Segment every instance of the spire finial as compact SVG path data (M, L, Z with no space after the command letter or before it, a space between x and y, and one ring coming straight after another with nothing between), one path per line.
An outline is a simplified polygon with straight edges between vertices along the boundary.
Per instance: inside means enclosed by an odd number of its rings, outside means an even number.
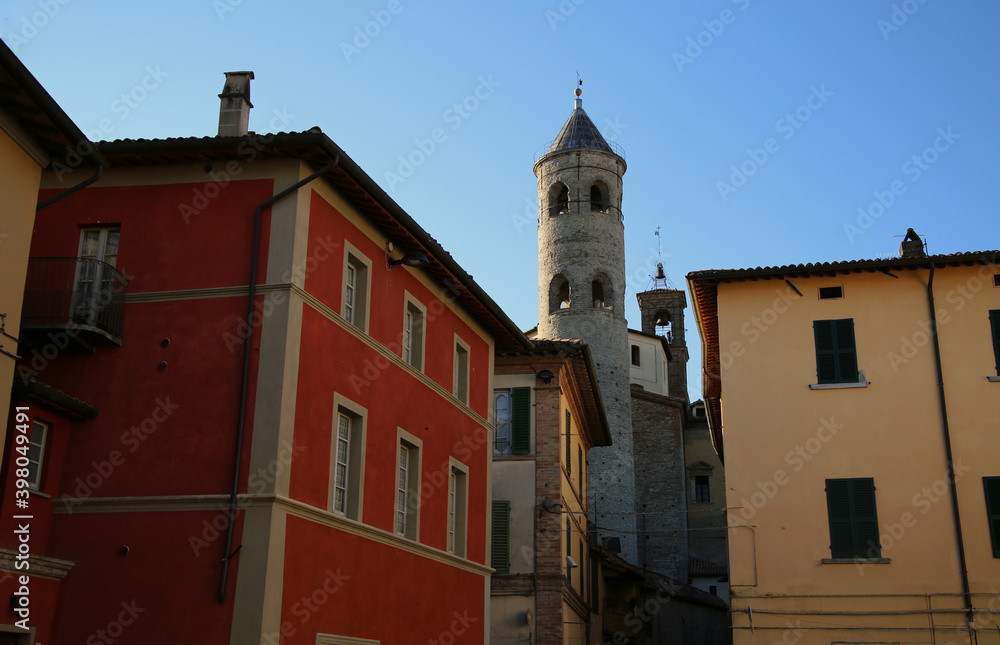
M582 89L581 89L583 81L580 77L578 70L577 73L577 87L574 92L576 98L574 102L574 108L582 108L582 99L580 98L582 94Z

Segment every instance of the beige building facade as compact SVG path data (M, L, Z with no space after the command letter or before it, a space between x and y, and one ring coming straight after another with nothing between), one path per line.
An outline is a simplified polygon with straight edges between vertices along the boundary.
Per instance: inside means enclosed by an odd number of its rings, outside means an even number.
M493 642L549 644L588 643L601 637L599 566L591 553L587 515L587 452L594 446L610 446L611 440L594 364L588 347L580 341L535 339L532 350L498 351L495 364L494 389L494 421L496 426L493 463L492 564L496 572L491 578L491 636Z
M704 391L711 431L725 459L734 642L738 645L785 643L1000 643L1000 425L1000 255L996 251L927 256L916 236L905 241L900 258L690 273L688 279L704 349Z

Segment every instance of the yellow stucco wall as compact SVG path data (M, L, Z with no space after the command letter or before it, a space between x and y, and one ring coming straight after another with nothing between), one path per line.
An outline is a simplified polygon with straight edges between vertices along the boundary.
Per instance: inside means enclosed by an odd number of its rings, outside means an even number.
M737 644L773 642L964 642L964 613L942 610L962 607L956 534L952 520L934 354L928 333L930 313L926 291L929 269L896 271L897 280L880 272L792 279L803 295L798 297L783 280L725 283L718 286L723 413L734 633ZM1000 476L1000 385L985 378L996 374L987 312L1000 308L1000 289L992 285L1000 265L938 268L934 282L946 396L958 480L957 487L971 587L977 608L1000 610L1000 560L992 557L982 477ZM883 556L891 563L822 564L831 557L825 479L874 477ZM870 384L862 388L811 390L808 385L817 383L813 320L854 319L858 364ZM994 616L978 615L979 644L1000 642ZM842 299L819 300L818 287L843 286ZM754 634L750 633L747 606L753 607Z
M3 197L0 201L0 286L0 313L6 314L5 332L13 336L18 337L27 265L41 174L41 168L25 151L4 132L0 129L0 181L3 185ZM15 360L5 354L0 353L0 443L4 438L6 429ZM6 352L17 353L17 344L9 338L0 335L0 344Z

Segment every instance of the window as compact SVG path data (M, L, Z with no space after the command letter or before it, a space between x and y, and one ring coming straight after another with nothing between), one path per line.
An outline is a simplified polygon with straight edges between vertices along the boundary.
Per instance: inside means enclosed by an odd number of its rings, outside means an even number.
M571 414L569 410L565 410L565 467L568 475L572 475L571 446Z
M640 366L640 347L637 345L631 345L631 364L634 366Z
M371 275L371 262L359 252L350 243L345 241L344 286L342 314L346 321L362 331L368 331L368 310Z
M405 297L403 338L402 347L402 359L417 370L423 370L423 364L425 337L425 318L426 308L408 293Z
M33 420L29 439L28 456L28 475L26 478L29 488L36 490L41 488L42 467L44 462L46 441L48 437L48 425L42 421Z
M563 274L557 274L552 279L550 284L549 303L551 312L569 308L571 304L571 298L570 285L568 280Z
M454 362L454 380L453 391L456 397L466 405L469 401L469 366L470 360L469 347L466 343L456 336L455 339Z
M85 229L81 231L79 258L75 279L73 299L73 314L75 320L87 322L92 324L97 322L103 310L110 304L115 292L115 274L120 234L120 228L105 228Z
M422 446L421 440L400 429L397 450L396 504L395 509L395 533L413 540L419 540L420 473L420 453Z
M466 554L467 500L468 494L468 470L466 466L452 459L450 464L449 485L447 551L463 558Z
M991 540L993 558L1000 558L1000 477L985 477L983 481L984 485L988 520Z
M491 544L491 566L499 574L505 574L510 573L510 502L505 500L493 500L491 508L492 537Z
M552 217L567 213L569 209L568 206L569 202L568 187L560 182L558 182L549 189L549 216Z
M530 450L530 396L531 388L527 387L509 389L503 389L494 391L494 420L496 431L494 442L494 455L528 454Z
M572 527L571 520L567 517L565 521L566 523L565 529L566 531L566 553L567 557L565 561L566 567L566 578L572 585L572 569L570 564L570 560L572 557Z
M819 299L838 299L843 298L843 286L831 286L829 287L819 287Z
M577 455L578 457L577 463L578 467L578 474L580 486L580 492L582 497L583 493L584 472L583 465L583 453L582 446L578 446L578 451Z
M819 320L814 322L818 384L834 383L859 383L859 375L855 344L853 319L841 319L839 320Z
M608 192L606 185L602 182L597 182L590 187L590 203L591 211L596 212L604 213L608 212L608 202L607 198Z
M875 486L872 478L859 478L855 479L826 479L826 489L829 517L832 558L865 558L872 559L881 557L881 550L875 500Z
M696 475L694 478L694 503L711 503L710 479L710 475Z
M994 274L993 279L993 283L994 287L1000 287L1000 274Z
M613 302L613 298L611 282L607 275L603 273L597 273L592 280L592 303L594 308L607 309L613 309L612 305L607 303Z
M596 557L590 557L590 569L589 576L591 590L590 606L594 613L598 613L600 605L600 566Z
M989 313L996 371L997 369L997 375L1000 376L1000 310L991 310Z
M365 428L367 410L336 394L333 435L331 444L331 467L328 508L335 513L354 520L361 521L362 497L362 487L364 478Z

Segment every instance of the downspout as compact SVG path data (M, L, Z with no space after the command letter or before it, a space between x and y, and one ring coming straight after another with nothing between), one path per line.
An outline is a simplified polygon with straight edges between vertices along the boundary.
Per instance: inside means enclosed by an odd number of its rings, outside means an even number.
M236 437L231 494L229 502L225 542L219 588L219 602L224 604L226 600L226 587L229 562L236 553L231 553L238 492L240 464L244 431L246 402L248 386L254 306L256 291L257 268L259 253L260 229L262 211L320 176L334 169L339 164L339 154L334 161L261 203L255 210L245 336Z
M40 203L36 207L36 212L68 196L98 181L102 176L105 169L109 164L106 160L98 154L99 160L99 164L94 175L78 184L71 187L59 193Z
M935 271L935 264L931 261L929 278L927 286L927 295L930 311L931 327L938 384L938 390L947 463L949 487L955 528L958 546L964 601L966 612L967 624L970 631L970 642L972 642L973 610L964 543L957 492L956 479L951 443L950 432L943 381L943 372L941 358L933 291L933 283Z

